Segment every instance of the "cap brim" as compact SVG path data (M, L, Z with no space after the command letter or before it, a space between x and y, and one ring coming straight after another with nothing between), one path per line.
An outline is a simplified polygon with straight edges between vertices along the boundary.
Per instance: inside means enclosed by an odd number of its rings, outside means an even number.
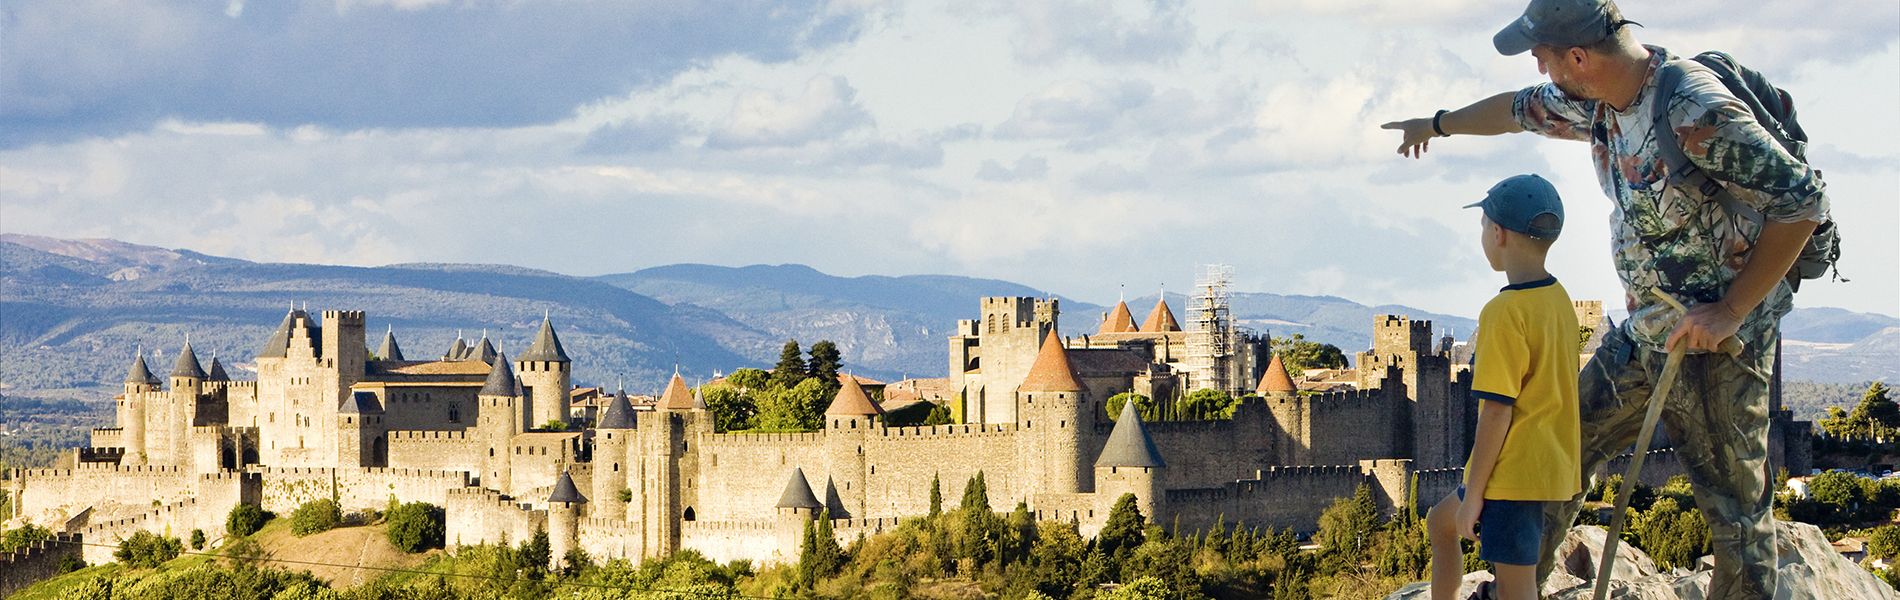
M1532 49L1538 43L1531 37L1524 19L1518 19L1513 21L1494 35L1493 41L1495 49L1503 55L1508 56L1519 55Z
M1485 201L1479 200L1481 201L1466 205L1461 208L1467 209L1477 207L1482 207Z

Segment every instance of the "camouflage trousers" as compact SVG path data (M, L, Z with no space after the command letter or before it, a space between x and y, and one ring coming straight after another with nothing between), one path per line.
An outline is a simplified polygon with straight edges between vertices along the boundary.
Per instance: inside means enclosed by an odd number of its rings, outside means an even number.
M1738 359L1724 354L1691 354L1684 357L1670 395L1664 399L1663 427L1690 479L1696 503L1711 528L1714 571L1708 599L1767 598L1774 594L1776 558L1768 457L1769 383L1777 332L1775 327L1762 327L1752 339L1743 339L1745 350ZM1637 438L1652 389L1660 376L1667 354L1635 343L1622 326L1605 333L1602 344L1579 375L1583 475L1587 478L1612 457L1627 452ZM1554 570L1555 552L1577 515L1583 493L1567 502L1552 502L1545 513L1544 555L1537 569L1540 583Z

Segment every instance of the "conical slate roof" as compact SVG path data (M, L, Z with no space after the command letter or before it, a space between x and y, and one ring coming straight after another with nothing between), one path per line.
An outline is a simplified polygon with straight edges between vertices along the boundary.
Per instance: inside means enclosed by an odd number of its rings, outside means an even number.
M200 379L205 378L206 374L196 357L189 340L187 340L180 352L171 375L173 377L186 377Z
M554 330L548 317L544 316L543 322L532 344L518 359L523 361L546 362L571 362Z
M257 354L257 358L282 358L286 355L294 319L300 312L292 308L286 315L278 327Z
M162 382L149 370L141 352L135 356L135 359L130 368L125 383L157 385Z
M206 379L209 381L230 381L230 377L228 373L218 357L214 355L209 367Z
M444 356L444 360L452 360L454 361L465 360L469 352L468 345L459 333L448 352Z
M855 377L842 377L842 384L834 399L825 412L826 415L837 416L873 416L883 414L883 410L869 398Z
M484 335L475 347L469 353L469 358L491 363L496 360L499 355L495 347L484 332Z
M1292 380L1280 356L1276 353L1271 359L1257 387L1257 393L1263 396L1275 394L1297 393L1298 389Z
M379 413L383 410L374 393L365 391L355 391L339 405L339 413L353 414L372 413Z
M385 332L386 334L376 354L383 360L396 361L405 360L400 347L393 335L393 326Z
M483 396L510 397L519 397L522 390L508 361L504 357L494 362L489 375L478 395Z
M608 404L596 425L596 429L633 429L635 425L632 407L624 393L616 393L611 396Z
M1165 462L1146 431L1133 401L1127 401L1124 406L1098 459L1095 463L1095 467L1166 467Z
M1149 314L1141 327L1141 331L1154 332L1177 332L1181 329L1165 299L1165 294L1157 303Z
M1128 333L1137 331L1133 321L1132 315L1125 301L1118 301L1117 305L1112 310L1099 328L1098 333L1104 334L1111 333Z
M663 392L658 402L659 408L665 410L691 410L695 408L695 403L692 392L688 388L680 374L676 371Z
M579 493L570 475L564 471L561 477L556 483L548 500L551 503L586 503L587 499Z
M1053 329L1046 337L1030 370L1024 381L1019 385L1018 390L1024 392L1078 392L1084 390L1076 377L1066 351Z
M780 498L776 504L776 508L798 508L821 509L825 506L817 499L801 468L794 467Z

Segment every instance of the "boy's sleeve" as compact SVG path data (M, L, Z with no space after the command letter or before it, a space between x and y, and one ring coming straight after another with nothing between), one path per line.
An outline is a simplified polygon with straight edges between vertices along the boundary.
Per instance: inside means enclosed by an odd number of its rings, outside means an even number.
M1513 98L1511 110L1513 118L1524 130L1548 137L1578 141L1588 141L1591 123L1595 112L1595 103L1590 101L1579 101L1569 97L1553 84L1547 82L1520 90Z
M1520 323L1515 322L1506 311L1493 304L1485 307L1480 316L1474 348L1472 396L1478 399L1491 401L1506 405L1513 405L1521 392L1524 379L1529 371L1529 346Z

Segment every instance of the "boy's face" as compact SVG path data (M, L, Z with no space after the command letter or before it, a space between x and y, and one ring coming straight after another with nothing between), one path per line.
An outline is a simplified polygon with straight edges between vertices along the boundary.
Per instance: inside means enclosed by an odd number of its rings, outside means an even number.
M1500 259L1504 235L1504 230L1486 217L1481 215L1481 247L1489 265L1494 271L1504 271Z

